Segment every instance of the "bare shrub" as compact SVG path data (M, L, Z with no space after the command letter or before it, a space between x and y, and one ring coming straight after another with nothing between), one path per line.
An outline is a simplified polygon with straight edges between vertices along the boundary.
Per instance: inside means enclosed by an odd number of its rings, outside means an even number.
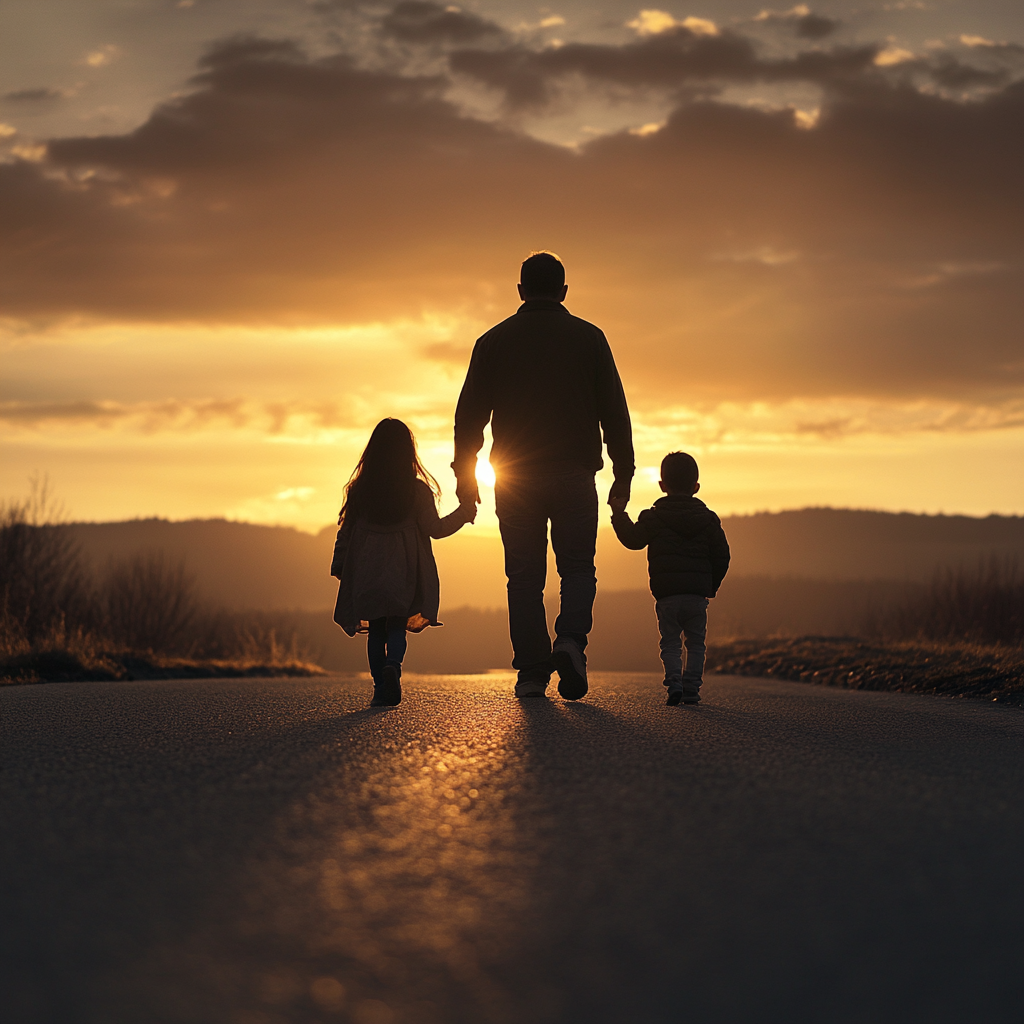
M61 507L53 502L46 480L33 479L28 499L0 505L0 640L6 647L23 642L33 643L46 636L67 631L81 631L93 625L91 590L78 548L65 521Z
M310 653L299 640L300 631L294 617L285 612L231 612L216 610L203 614L196 630L196 653L209 658L242 660L252 662L310 661Z
M1014 559L1001 559L994 556L976 565L974 569L960 568L939 570L924 592L894 607L882 619L876 619L871 633L893 639L922 639L1017 645L1024 643L1024 575Z
M194 578L187 572L183 560L170 564L162 551L157 550L130 556L110 564L100 588L104 632L111 641L128 649L173 654L189 654L196 645L191 629L200 614Z

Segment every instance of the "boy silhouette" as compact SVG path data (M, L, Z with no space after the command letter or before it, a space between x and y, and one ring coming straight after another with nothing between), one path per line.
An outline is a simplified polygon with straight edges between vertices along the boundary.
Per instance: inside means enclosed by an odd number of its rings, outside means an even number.
M654 595L661 638L660 649L665 671L664 685L668 688L667 705L698 704L705 657L708 601L716 595L730 563L730 550L718 516L695 496L700 487L698 465L691 455L673 451L662 460L660 487L666 493L633 522L625 511L627 501L618 496L610 498L613 528L624 547L637 550L647 547L650 588ZM686 660L683 668L681 635L685 637Z

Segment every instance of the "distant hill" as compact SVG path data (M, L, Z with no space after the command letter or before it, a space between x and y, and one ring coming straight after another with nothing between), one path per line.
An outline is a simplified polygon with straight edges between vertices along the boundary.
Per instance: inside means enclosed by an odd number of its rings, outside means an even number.
M852 510L808 509L725 518L723 522L733 550L731 581L746 577L779 577L823 583L886 581L908 583L927 581L938 566L972 565L991 554L1015 556L1024 564L1024 517L933 516ZM319 611L332 605L337 585L328 574L336 527L329 526L315 536L294 529L215 520L172 521L149 519L123 522L74 524L73 529L85 555L97 566L137 551L161 549L174 559L184 558L206 599L233 609L285 609ZM497 607L504 604L503 560L499 538L467 529L434 545L442 582L442 607ZM609 529L601 529L598 547L598 572L602 591L642 591L646 586L645 554L622 549ZM745 623L754 613L747 601L735 617ZM809 615L815 601L808 597Z
M924 581L930 579L937 566L973 565L990 554L1011 555L1024 561L1024 517L991 515L987 517L950 516L823 508L808 509L730 517L722 520L733 548L737 569L745 575L789 575L826 580L855 580L880 579Z
M144 551L161 550L173 560L184 559L187 569L195 576L203 598L231 609L321 609L333 603L336 587L329 574L334 531L313 536L291 528L265 526L214 519L173 522L160 519L142 519L123 522L74 524L72 529L85 557L98 569L109 561Z

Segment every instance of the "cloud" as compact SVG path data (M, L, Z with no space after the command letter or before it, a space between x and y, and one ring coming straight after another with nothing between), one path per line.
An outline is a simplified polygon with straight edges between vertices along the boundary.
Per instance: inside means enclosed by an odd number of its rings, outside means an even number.
M875 65L882 67L889 67L910 61L915 60L915 54L911 51L904 48L893 45L887 47L876 54L874 58Z
M786 11L763 10L751 20L757 22L772 25L782 25L793 29L798 38L814 40L819 40L833 33L842 23L836 20L813 13L807 5L800 4Z
M677 29L681 29L695 36L717 36L720 30L712 20L691 16L678 20L666 12L658 10L641 10L637 18L627 23L627 27L633 28L640 36L658 35Z
M470 43L489 38L499 38L505 35L504 30L495 23L452 6L444 7L429 0L404 0L391 9L379 22L382 35L402 42L427 44L448 43ZM554 21L548 20L548 24L561 24L561 19Z
M2 99L7 102L20 103L43 103L66 98L67 94L64 90L48 87L39 87L35 88L28 88L12 91L3 95Z
M106 44L86 54L81 62L91 68L99 68L110 64L119 58L122 52L119 47L114 44Z
M720 88L724 83L803 83L828 84L860 76L879 58L879 48L873 45L837 46L829 50L807 50L782 58L762 58L752 40L734 31L696 32L679 22L658 31L645 31L637 40L624 44L566 43L559 47L538 49L516 44L499 50L457 49L448 54L452 70L502 92L511 108L541 108L555 100L559 83L576 75L594 84L636 90L661 90L681 96L697 82Z
M457 47L449 52L453 75L368 66L346 52L313 59L292 41L238 37L215 44L203 58L190 91L157 107L145 123L127 135L50 139L42 160L0 163L0 303L10 317L297 325L365 323L448 311L485 325L511 312L519 260L529 250L552 247L569 261L569 307L608 330L637 408L654 408L685 383L694 400L783 400L798 394L991 397L1024 386L1024 368L1012 369L1022 333L1021 132L1024 86L1010 77L967 102L918 85L937 65L921 59L887 68L873 64L881 46L815 48L766 59L751 39L730 28L708 36L679 25L616 45L569 42L556 50L496 36L491 49ZM572 78L596 104L614 87L665 104L653 130L613 132L571 149L533 138L511 121L471 115L457 100L473 82L485 82L544 115L559 82ZM712 85L811 83L820 94L819 116L723 102ZM426 356L456 366L458 343ZM999 266L990 272L946 273L941 267Z
M190 400L174 399L146 402L91 401L41 402L0 401L0 423L10 429L34 431L63 430L69 426L107 431L117 428L147 434L172 432L186 434L212 430L251 431L275 437L363 427L365 418L353 414L353 405L331 402L257 402L247 398Z

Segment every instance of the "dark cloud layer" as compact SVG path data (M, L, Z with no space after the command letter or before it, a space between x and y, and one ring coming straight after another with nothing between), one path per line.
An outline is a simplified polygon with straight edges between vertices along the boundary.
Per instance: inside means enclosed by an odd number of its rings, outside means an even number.
M839 21L811 13L796 18L796 34L801 38L816 40L823 38L833 33L841 25Z
M760 59L752 41L732 32L714 36L700 35L680 27L620 46L578 43L540 50L514 46L500 52L467 49L454 51L450 56L451 68L503 91L512 105L533 105L550 100L553 83L569 75L580 75L592 80L635 89L654 88L678 90L695 82L809 82L821 85L857 74L871 67L879 49L875 46L839 47L829 51L808 51L786 59Z
M63 92L57 89L46 87L38 87L16 90L5 94L1 97L4 101L16 103L36 103L57 100L64 97Z
M156 109L146 123L129 135L51 140L45 161L0 164L0 302L5 316L316 323L382 320L448 309L485 320L507 312L518 261L531 248L552 247L569 261L570 307L606 326L637 387L653 400L686 385L680 400L832 393L996 395L1024 386L1021 309L1024 85L1009 80L968 102L921 90L913 70L876 67L877 47L814 49L768 61L738 32L709 36L678 29L614 47L577 44L536 50L493 35L465 15L456 30L435 5L403 2L385 18L384 32L405 31L448 43L452 69L506 91L516 102L543 105L555 82L567 76L639 90L676 91L675 107L660 131L614 134L572 151L466 115L447 98L449 78L363 68L347 55L311 60L293 43L236 37L207 52L191 92ZM820 118L686 97L685 85L708 82L808 82L823 93ZM491 50L460 45L493 37Z
M422 0L404 0L387 13L380 21L382 35L404 42L425 43L470 43L489 38L501 38L506 34L498 25L476 15Z

